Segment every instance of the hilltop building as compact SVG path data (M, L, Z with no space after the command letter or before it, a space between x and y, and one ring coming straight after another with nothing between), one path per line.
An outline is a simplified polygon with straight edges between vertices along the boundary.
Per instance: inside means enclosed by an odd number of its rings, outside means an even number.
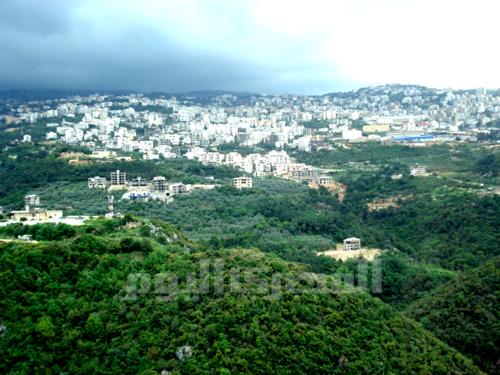
M388 124L367 124L363 126L362 131L365 133L387 132L390 131L390 125Z
M30 221L34 220L38 221L42 221L52 219L59 219L63 217L63 210L47 210L43 208L33 208L29 210L13 211L11 213L11 219L15 221L22 221L26 220Z
M117 170L112 172L111 173L111 185L114 186L123 186L127 184L126 172L123 172L119 170Z
M415 164L414 167L411 168L410 173L411 176L427 176L428 174L426 170L426 167L418 164Z
M162 176L155 176L152 181L153 191L163 193L167 191L168 187L166 178Z
M352 238L348 238L344 239L343 243L343 247L344 251L348 251L359 250L361 249L361 241L360 239L355 237L350 237Z
M91 189L106 189L107 187L107 179L104 177L94 176L96 177L92 177L88 178L88 188Z
M136 177L131 180L131 186L134 187L144 187L148 186L148 181L145 179L141 177Z
M26 195L24 198L25 207L26 211L30 211L30 207L35 207L40 205L40 199L38 195L33 194L31 195Z
M353 140L357 140L363 138L362 131L355 129L346 129L342 131L342 139L350 141Z
M40 199L38 195L27 195L24 197L25 209L23 210L15 210L11 212L10 216L13 221L42 221L52 219L57 219L62 218L63 214L63 210L47 210L43 208L35 207L40 205Z
M188 185L181 183L173 183L168 185L168 189L169 189L171 195L181 194L188 193L191 191L191 185L187 184Z
M307 166L302 166L294 170L292 170L292 179L294 179L300 181L311 182L316 180L318 176L318 172L316 168L315 167Z
M18 240L26 241L29 242L33 240L32 237L32 235L26 234L24 235L19 235L17 236Z
M236 188L241 190L242 189L252 188L253 184L252 178L250 177L238 177L233 179L233 186Z

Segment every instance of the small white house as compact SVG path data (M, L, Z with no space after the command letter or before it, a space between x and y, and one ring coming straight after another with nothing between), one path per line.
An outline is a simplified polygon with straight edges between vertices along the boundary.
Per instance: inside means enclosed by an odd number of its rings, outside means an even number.
M413 168L411 168L410 173L411 176L427 176L428 174L426 170L426 167L418 164L415 164Z

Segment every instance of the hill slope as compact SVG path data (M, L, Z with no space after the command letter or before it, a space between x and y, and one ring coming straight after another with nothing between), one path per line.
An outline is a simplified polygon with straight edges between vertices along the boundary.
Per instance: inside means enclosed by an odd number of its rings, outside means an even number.
M24 243L0 243L0 322L5 327L0 335L0 373L153 374L166 370L173 374L214 373L247 373L258 374L281 373L350 374L369 373L476 374L481 372L471 362L410 320L375 298L352 288L338 286L325 293L315 293L313 277L300 266L252 249L203 250L164 223L101 221L77 230L76 236L56 242ZM316 281L329 281L319 276Z
M500 342L500 325L499 321L500 301L500 257L496 257L483 265L461 275L457 278L434 290L427 295L410 306L407 311L410 316L418 320L435 335L471 358L482 368L492 373L500 370L500 358L499 354Z

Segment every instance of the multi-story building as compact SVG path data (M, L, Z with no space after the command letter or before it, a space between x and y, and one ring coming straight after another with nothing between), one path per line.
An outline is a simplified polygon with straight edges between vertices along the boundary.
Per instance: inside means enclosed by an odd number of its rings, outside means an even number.
M12 220L17 221L27 221L25 220L34 221L42 221L52 219L57 219L62 218L63 214L62 210L47 210L43 208L35 207L40 205L40 199L38 195L26 195L24 198L25 210L16 211L12 211L10 215Z
M343 240L343 247L344 251L348 251L359 250L361 249L361 241L360 239L355 237L350 237L352 238L347 238Z
M334 177L328 176L319 176L317 179L317 181L318 185L322 186L329 185L335 182L333 178Z
M145 179L141 177L136 177L131 180L131 186L134 187L145 187L148 185L148 181Z
M153 178L152 183L153 191L163 193L167 191L168 187L166 178L162 176L157 176Z
M93 189L106 189L107 187L107 179L104 177L95 176L95 177L88 178L88 188Z
M15 221L44 221L52 219L58 219L62 218L63 214L63 210L48 210L41 208L30 208L32 209L21 211L11 211L11 219Z
M119 170L118 170L111 172L111 185L118 186L126 185L127 180L126 179L126 172L123 172Z
M252 188L253 184L252 178L250 177L238 177L233 179L233 186L238 189Z
M30 195L26 195L24 198L25 208L26 206L26 211L30 211L30 207L35 207L40 205L40 198L38 195L32 194Z
M171 194L172 195L181 194L190 192L191 188L191 185L186 185L182 183L172 183L174 184L169 184L168 187Z
M312 182L310 181L315 181L317 178L318 173L316 168L308 166L303 166L305 167L295 170L292 171L292 178L303 181Z

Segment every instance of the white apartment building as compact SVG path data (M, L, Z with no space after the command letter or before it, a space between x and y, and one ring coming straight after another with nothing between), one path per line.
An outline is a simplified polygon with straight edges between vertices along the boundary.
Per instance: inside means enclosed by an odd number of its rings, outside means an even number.
M102 177L96 176L94 177L88 178L88 188L91 189L106 189L107 187L107 181L105 177Z
M27 195L24 197L24 201L26 208L27 212L31 206L39 206L40 204L40 198L38 195L32 194L31 195Z
M350 237L352 238L348 238L344 239L343 243L343 247L344 251L348 251L359 250L361 249L361 241L360 239L355 237Z
M187 193L189 193L191 190L191 185L186 185L182 183L174 183L168 185L168 188L172 196L173 195Z
M152 183L153 191L163 193L167 191L168 187L166 178L162 176L157 176L153 178Z
M354 129L346 129L342 131L342 138L345 140L353 140L362 138L362 133L360 130Z
M233 179L233 186L236 188L242 190L240 189L252 188L253 184L252 178L250 177L238 177Z
M111 172L111 185L115 185L113 186L120 185L125 185L127 181L126 178L126 172L121 172L120 170L116 170L116 171Z
M144 187L148 186L148 181L145 179L141 177L136 177L131 180L131 186L134 187Z
M53 132L47 132L46 135L46 139L49 140L54 140L58 138L58 137L57 133Z

